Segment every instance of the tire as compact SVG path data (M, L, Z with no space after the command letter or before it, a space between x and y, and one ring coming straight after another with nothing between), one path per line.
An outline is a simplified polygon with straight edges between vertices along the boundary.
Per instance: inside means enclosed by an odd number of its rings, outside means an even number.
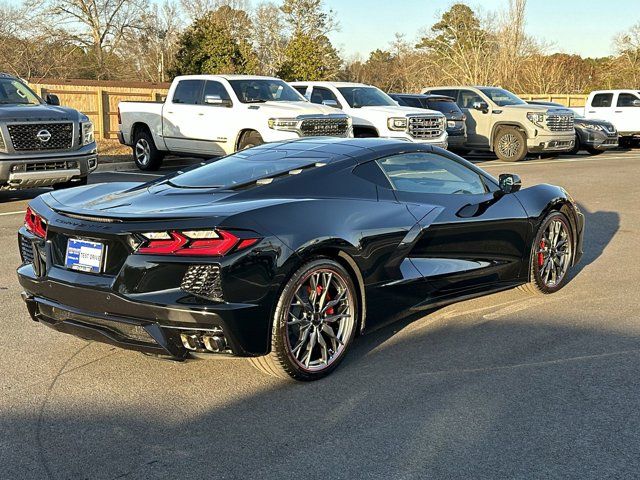
M237 151L239 151L254 147L260 145L264 143L264 141L260 134L256 131L248 131L243 134L238 143Z
M154 171L159 169L162 163L164 157L164 153L158 150L150 132L145 128L137 128L134 134L134 140L132 150L134 161L136 165L140 170L147 171Z
M276 377L304 381L318 380L332 372L344 358L355 337L358 321L358 299L356 289L350 275L339 263L327 258L318 258L306 263L291 276L281 293L274 314L271 338L271 352L266 356L251 358L251 363L262 372Z
M525 158L528 152L527 151L526 136L519 130L513 127L502 127L496 134L494 142L494 152L500 160L511 162L521 161Z
M566 153L575 155L579 153L579 151L583 149L582 148L579 135L576 132L576 137L574 145L574 147Z
M87 185L87 182L88 178L86 175L85 177L81 177L80 179L74 181L70 181L59 183L52 185L53 189L56 190L70 188Z
M569 270L573 261L574 241L570 223L565 215L557 211L548 215L543 221L535 237L532 248L529 270L529 282L519 287L523 291L536 294L549 294L557 292L566 284ZM558 237L554 240L553 236L558 224L562 225L562 230L558 231Z
M599 155L605 152L603 151L605 150L600 150L593 148L589 147L585 150L591 155Z

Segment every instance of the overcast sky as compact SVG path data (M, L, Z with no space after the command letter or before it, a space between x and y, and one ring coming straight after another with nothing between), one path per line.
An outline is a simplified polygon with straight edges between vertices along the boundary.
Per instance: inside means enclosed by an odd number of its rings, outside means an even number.
M640 21L640 0L528 0L526 33L554 44L554 51L578 54L591 57L605 56L613 53L612 41L614 36ZM332 34L331 39L347 58L354 54L360 54L365 60L369 52L378 48L386 48L396 32L405 33L407 40L413 41L422 27L429 27L455 2L446 0L325 0L326 6L337 12L342 30ZM486 12L497 11L507 4L507 0L475 0L468 3L473 7L479 6Z

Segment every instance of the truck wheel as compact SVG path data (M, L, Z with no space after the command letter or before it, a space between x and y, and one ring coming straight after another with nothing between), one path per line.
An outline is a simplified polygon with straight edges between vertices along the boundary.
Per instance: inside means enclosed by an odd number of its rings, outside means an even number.
M53 189L56 190L69 188L86 185L88 177L87 176L79 178L73 181L72 180L65 182L59 183L52 185Z
M238 151L260 145L264 143L263 139L259 133L255 131L250 131L244 133L238 143Z
M133 152L134 160L138 168L141 170L149 171L156 170L161 166L164 154L156 148L155 143L149 131L145 129L137 129L134 135Z
M585 149L591 155L598 155L604 153L604 150L600 150L590 147Z
M494 151L498 158L503 161L515 162L524 159L527 154L526 136L519 130L512 127L506 127L501 129L500 129L496 135L494 143Z
M578 153L582 148L579 135L576 134L576 138L574 143L574 147L569 151L567 153L574 155Z

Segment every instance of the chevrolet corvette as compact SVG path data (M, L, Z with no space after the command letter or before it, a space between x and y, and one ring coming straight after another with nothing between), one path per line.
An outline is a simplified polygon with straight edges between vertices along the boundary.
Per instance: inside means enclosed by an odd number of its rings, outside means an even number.
M466 160L438 147L387 139L310 138L260 145L150 182L96 184L42 194L30 202L18 239L22 263L17 272L30 318L63 333L176 360L224 355L246 356L264 373L300 380L316 380L330 373L342 362L357 337L405 313L426 312L446 304L515 287L542 294L552 294L567 284L570 268L580 260L585 219L572 197L561 187L544 184L522 188L517 174L503 174L497 179Z

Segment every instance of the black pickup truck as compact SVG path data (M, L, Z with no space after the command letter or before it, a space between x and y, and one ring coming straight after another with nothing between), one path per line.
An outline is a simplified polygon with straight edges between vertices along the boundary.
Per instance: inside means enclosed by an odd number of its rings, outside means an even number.
M50 186L61 188L86 184L88 174L97 167L97 150L93 132L93 126L87 116L73 109L60 107L58 98L54 95L49 95L44 100L35 93L19 78L6 74L0 74L0 190L10 190Z

